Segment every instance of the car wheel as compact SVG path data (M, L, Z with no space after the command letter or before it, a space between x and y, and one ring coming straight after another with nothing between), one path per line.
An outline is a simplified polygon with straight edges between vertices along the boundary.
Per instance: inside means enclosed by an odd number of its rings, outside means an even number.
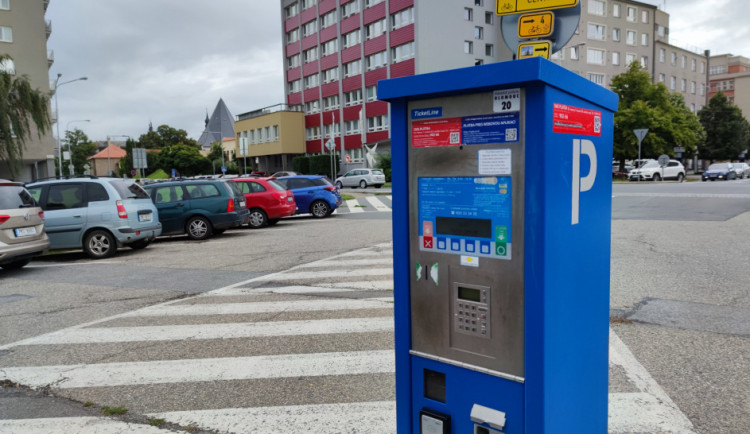
M336 182L336 185L338 189L342 189L343 187L343 185L341 181L337 181L339 182Z
M364 189L367 188L367 184L365 180L361 180L359 184L359 187Z
M189 219L186 225L186 232L189 238L193 240L203 240L211 236L212 230L210 222L205 218L201 216L196 216Z
M146 248L150 243L150 240L142 239L129 244L128 247L129 247L135 250L138 250Z
M94 230L84 237L83 248L86 254L93 259L102 259L111 257L116 253L117 247L115 239L109 232L102 230Z
M661 176L657 173L655 173L652 178L653 181L658 182L661 180Z
M310 211L313 216L317 218L323 218L329 215L331 211L330 207L328 203L322 200L317 200L311 204Z
M19 260L11 262L10 262L0 265L3 269L12 270L16 270L21 268L28 264L31 260L32 259L21 259L23 260Z
M677 177L677 181L681 183L682 182L684 181L684 174L680 173L679 173Z
M262 210L257 208L250 211L250 218L248 224L249 227L254 229L261 228L267 225L268 221L266 213Z
M268 222L268 226L273 226L277 224L280 220L281 219L269 219Z

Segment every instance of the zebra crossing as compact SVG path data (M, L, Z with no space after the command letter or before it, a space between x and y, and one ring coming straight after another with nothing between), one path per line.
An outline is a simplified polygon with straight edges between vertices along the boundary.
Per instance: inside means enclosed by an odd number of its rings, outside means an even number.
M0 381L6 380L36 388L49 388L55 395L104 406L123 407L145 419L160 419L187 429L234 433L277 433L300 432L331 433L395 433L392 245L388 243L339 255L221 288L195 297L167 302L39 336L0 347ZM610 339L610 366L623 370L632 387L626 392L610 393L610 432L693 432L690 423L612 331ZM76 432L80 433L165 432L158 428L117 418L82 417L0 420L0 433Z
M353 214L369 212L392 212L392 195L374 195L372 196L367 196L346 200L333 212L340 214Z

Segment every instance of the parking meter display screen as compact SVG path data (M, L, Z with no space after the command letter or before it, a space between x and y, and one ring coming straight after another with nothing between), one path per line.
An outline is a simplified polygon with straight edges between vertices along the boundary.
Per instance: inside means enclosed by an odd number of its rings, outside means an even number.
M419 235L420 250L449 254L487 257L495 259L511 259L512 187L512 177L489 176L491 177L424 177L418 179Z
M481 291L478 289L464 287L458 286L458 298L462 300L477 302L481 302Z

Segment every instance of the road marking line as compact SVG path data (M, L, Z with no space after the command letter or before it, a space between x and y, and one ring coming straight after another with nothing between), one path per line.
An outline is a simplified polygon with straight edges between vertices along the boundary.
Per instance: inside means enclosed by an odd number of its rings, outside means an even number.
M165 431L157 427L144 424L129 423L118 420L101 417L56 417L54 418L16 419L0 420L0 432L8 434L20 433L29 434L60 433L95 434L113 434L124 433L147 434L163 434Z
M127 316L134 317L154 316L223 315L233 315L257 313L322 311L374 309L388 307L379 302L364 300L340 299L328 299L324 300L303 300L272 302L219 303L215 304L190 304L162 306L144 309Z
M230 291L226 291L219 294L212 294L217 296L236 295L243 295L269 293L284 294L306 294L327 293L358 292L378 290L393 290L393 280L384 280L382 281L352 282L324 284L318 284L326 286L308 286L298 285L294 286L274 287L242 288L236 288Z
M393 268L371 268L369 269L339 270L328 270L311 272L306 272L280 273L269 277L265 275L266 279L259 279L266 282L274 281L297 280L311 279L332 278L345 278L359 276L368 276L393 275Z
M328 434L347 432L357 432L377 434L388 434L396 432L396 401L373 402L344 403L286 406L224 409L213 410L180 411L150 414L146 416L153 418L159 418L185 426L197 426L203 429L242 434L261 432L265 434L309 433Z
M391 256L381 257L386 255L378 255L378 257L371 259L357 259L345 260L347 259L317 262L313 265L305 266L300 269L303 269L336 266L359 266L388 265L393 266L393 260Z
M337 288L353 290L394 290L394 284L393 280L389 279L387 280L379 280L351 282L340 282L327 284L325 283L318 283L322 286L329 286L332 288Z
M710 198L743 199L750 199L750 194L719 194L697 193L623 193L619 192L615 194L618 197L648 197L671 198Z
M352 200L347 200L345 203L350 213L359 213L364 212L364 209L360 206L358 201L355 199L350 199Z
M154 341L195 340L243 338L256 337L335 334L379 332L392 331L394 322L392 316L387 317L355 318L241 323L172 325L154 326L87 328L60 331L22 341L15 345L46 345Z
M174 383L306 377L338 375L351 375L389 373L395 373L394 350L376 350L372 351L340 352L290 355L286 354L266 356L174 360L161 361L116 363L4 368L0 373L5 378L35 388L51 386L57 389L92 387L104 387Z
M367 196L365 199L372 205L376 208L377 211L382 212L391 212L392 210L391 208L386 205L376 197L374 196Z
M651 428L659 426L659 432L680 433L694 433L692 423L679 409L643 366L637 360L628 348L610 327L609 340L609 346L610 364L621 365L630 382L642 392L641 394L610 394L610 408L613 404L611 396L625 396L616 399L616 404L620 404L615 411L610 410L610 424L615 424L620 432L636 432L643 431L636 422L647 417Z

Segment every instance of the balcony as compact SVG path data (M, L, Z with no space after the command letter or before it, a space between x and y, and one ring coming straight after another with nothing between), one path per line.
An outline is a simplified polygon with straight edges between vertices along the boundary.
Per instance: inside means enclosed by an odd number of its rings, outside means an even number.
M54 63L54 50L48 50L48 56L47 54L48 64L48 68L50 68Z
M46 37L48 40L51 35L52 31L52 25L51 20L46 20L45 24L46 26Z
M286 111L303 112L303 107L300 105L296 105L278 104L276 105L267 107L235 116L237 121L249 119L264 115L271 113L282 111Z

